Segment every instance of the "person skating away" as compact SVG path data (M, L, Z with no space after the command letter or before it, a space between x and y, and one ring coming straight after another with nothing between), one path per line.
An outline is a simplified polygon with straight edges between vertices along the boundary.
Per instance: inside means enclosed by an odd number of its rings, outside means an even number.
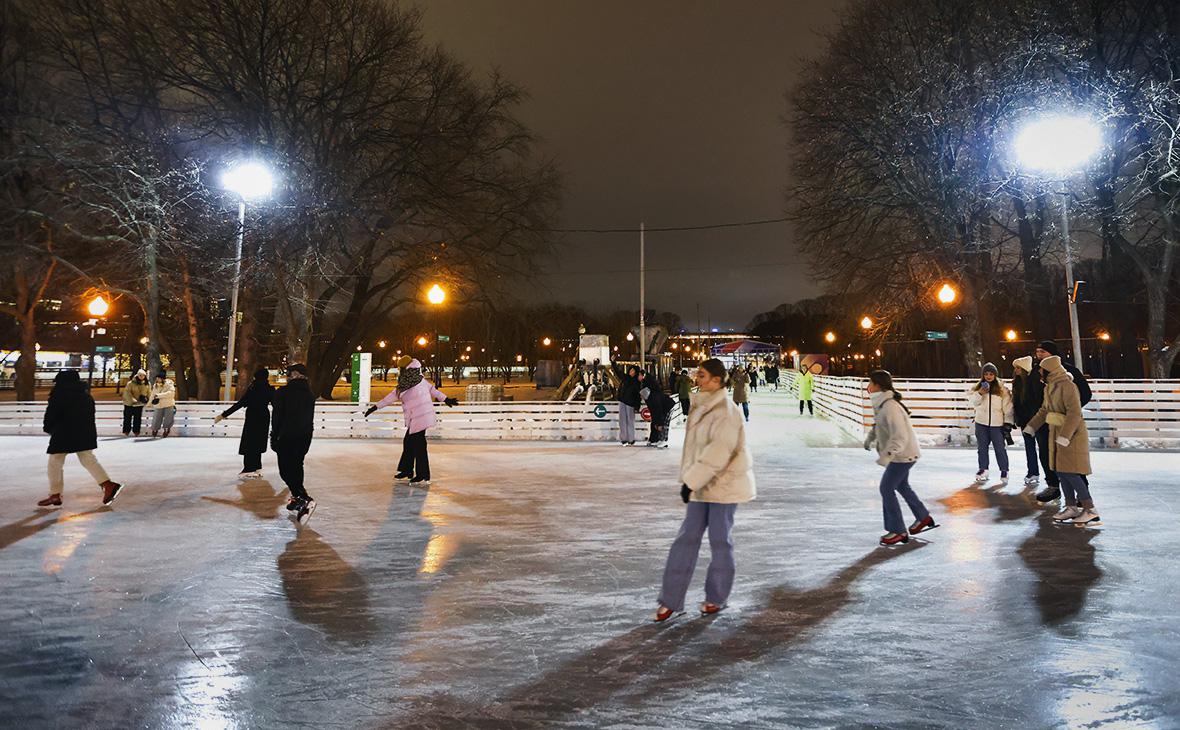
M48 461L49 495L37 503L38 507L55 509L61 507L64 482L64 464L68 454L73 453L102 489L102 505L110 505L122 491L123 485L112 481L94 454L97 447L97 431L95 421L95 401L75 370L62 370L55 377L55 385L50 393L43 421L43 429L50 437L47 451Z
M767 377L768 383L772 388L776 393L778 391L780 383L780 371L777 365L772 364L767 367Z
M1048 424L1044 424L1036 433L1036 438L1042 467L1045 473L1046 487L1036 495L1036 500L1042 504L1058 500L1061 495L1060 482L1056 473L1049 464L1050 440ZM1080 402L1083 408L1092 400L1092 392L1084 375L1074 366L1063 360L1061 363L1064 370L1070 374L1075 385L1078 389ZM1061 357L1060 349L1054 340L1046 340L1039 343L1034 350L1034 358L1039 363L1052 356ZM1033 374L1044 383L1044 375L1038 368Z
M687 420L691 407L691 397L693 382L686 369L682 369L679 377L677 381L677 393L683 416Z
M157 437L162 427L164 437L168 436L173 425L176 410L175 399L175 384L167 377L165 372L162 371L156 375L155 381L152 385L150 394L151 398L150 402L155 409L153 414L152 429L152 436Z
M749 385L751 392L757 392L759 377L757 369L751 364L746 367L746 372L749 381Z
M271 434L270 439L271 448L276 454L280 477L286 485L291 495L286 510L294 512L297 521L304 524L309 520L316 508L316 503L306 490L304 483L304 459L309 450L314 431L315 399L307 379L308 369L303 363L294 363L287 368L287 384L277 389L272 396Z
M712 358L701 362L694 379L699 391L693 395L680 467L681 498L687 504L685 517L667 557L655 621L662 622L683 612L687 592L697 561L703 534L708 530L711 558L705 581L705 601L700 608L702 615L715 614L724 608L731 592L736 570L732 529L737 505L755 499L756 491L752 459L746 444L744 418L726 392L726 369L720 360Z
M399 372L397 387L377 403L369 407L365 413L366 418L377 410L397 402L401 402L407 429L403 441L403 447L395 480L409 480L410 485L429 485L431 477L427 447L426 431L437 424L433 401L441 401L451 408L459 403L457 399L447 397L422 377L422 367L419 361L408 356L404 356L398 360Z
M1033 373L1034 367L1032 356L1025 356L1012 360L1014 373L1010 388L1013 406L1013 415L1015 426L1020 429L1025 448L1027 469L1023 484L1027 487L1035 487L1039 482L1040 472L1036 437L1023 431L1033 416L1041 407L1043 396L1043 385Z
M749 422L749 386L750 380L749 375L745 368L737 366L733 369L730 379L730 384L732 388L732 396L733 402L741 407L742 413L745 421Z
M635 431L635 419L637 410L641 407L639 372L637 367L629 366L626 371L618 373L620 384L617 400L619 404L619 420L620 442L622 446L633 446L636 440Z
M1043 425L1049 426L1049 465L1057 473L1065 498L1065 506L1054 518L1056 522L1080 525L1099 525L1101 519L1093 501L1086 476L1091 474L1088 432L1083 417L1080 390L1058 356L1050 356L1041 361L1041 369L1044 375L1045 387L1042 406L1026 426L1025 432L1032 434Z
M1001 482L1006 485L1009 480L1009 463L1005 442L1014 421L1011 395L1001 382L996 366L989 362L983 366L980 379L968 392L968 399L974 410L975 433L977 444L978 470L975 475L975 481L981 484L987 482L989 466L989 446L995 450L997 463L1001 471Z
M651 420L651 425L648 442L650 447L667 448L672 412L676 402L653 383L653 387L642 389L641 394L648 407Z
M814 384L814 373L811 367L800 367L800 375L796 380L796 384L799 401L799 414L803 416L804 408L806 407L810 415L814 416L813 396Z
M133 378L129 380L123 389L122 395L123 411L122 432L125 437L132 434L139 436L141 431L143 410L150 398L151 388L146 371L140 368Z
M275 390L269 383L269 371L265 368L259 368L254 374L253 380L242 397L232 406L214 418L214 423L219 423L240 409L245 408L245 420L239 444L239 453L243 458L243 467L238 477L249 478L261 476L262 462L262 455L267 449L267 443L270 421L270 406Z
M910 471L921 455L916 436L911 423L909 410L902 404L902 395L895 390L891 374L883 369L870 372L867 388L874 412L874 425L863 445L867 451L875 444L878 455L877 463L885 468L879 487L883 503L884 527L886 532L878 541L884 547L908 542L911 536L938 526L925 506L909 485ZM909 527L905 526L897 497L898 493L905 500L915 519Z

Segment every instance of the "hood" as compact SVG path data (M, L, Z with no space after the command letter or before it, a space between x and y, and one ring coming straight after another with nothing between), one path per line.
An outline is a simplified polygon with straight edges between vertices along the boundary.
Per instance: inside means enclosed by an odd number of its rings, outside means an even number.
M894 394L892 390L884 390L870 393L870 401L875 411L880 409L883 404L893 398Z

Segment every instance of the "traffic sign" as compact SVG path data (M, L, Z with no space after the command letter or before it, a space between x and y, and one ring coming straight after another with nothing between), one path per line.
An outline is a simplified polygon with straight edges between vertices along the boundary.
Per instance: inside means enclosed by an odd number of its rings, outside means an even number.
M605 405L600 403L593 410L594 415L598 418L601 419L605 418L607 414L607 409Z
M949 340L949 333L945 331L926 331L925 334L927 340L935 341L936 340Z
M449 335L438 334L438 341L441 342L450 342L450 338Z
M115 348L111 345L101 345L95 347L95 353L102 355L113 354Z

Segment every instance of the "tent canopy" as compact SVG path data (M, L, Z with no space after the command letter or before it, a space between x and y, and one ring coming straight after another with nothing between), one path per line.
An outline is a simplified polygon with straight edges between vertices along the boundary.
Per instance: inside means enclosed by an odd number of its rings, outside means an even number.
M777 355L781 354L781 348L777 345L748 339L744 339L713 346L710 353L715 356L739 356L746 355L773 354Z

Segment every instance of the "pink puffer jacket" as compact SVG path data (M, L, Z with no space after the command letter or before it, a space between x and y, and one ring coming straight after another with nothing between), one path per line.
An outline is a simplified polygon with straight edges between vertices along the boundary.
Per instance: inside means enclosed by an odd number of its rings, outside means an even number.
M433 401L444 401L446 396L437 389L428 380L424 379L416 385L401 393L395 390L375 404L378 409L388 406L400 400L402 404L408 433L412 434L424 431L436 425L437 421ZM421 368L420 362L415 360L410 363L409 368Z

